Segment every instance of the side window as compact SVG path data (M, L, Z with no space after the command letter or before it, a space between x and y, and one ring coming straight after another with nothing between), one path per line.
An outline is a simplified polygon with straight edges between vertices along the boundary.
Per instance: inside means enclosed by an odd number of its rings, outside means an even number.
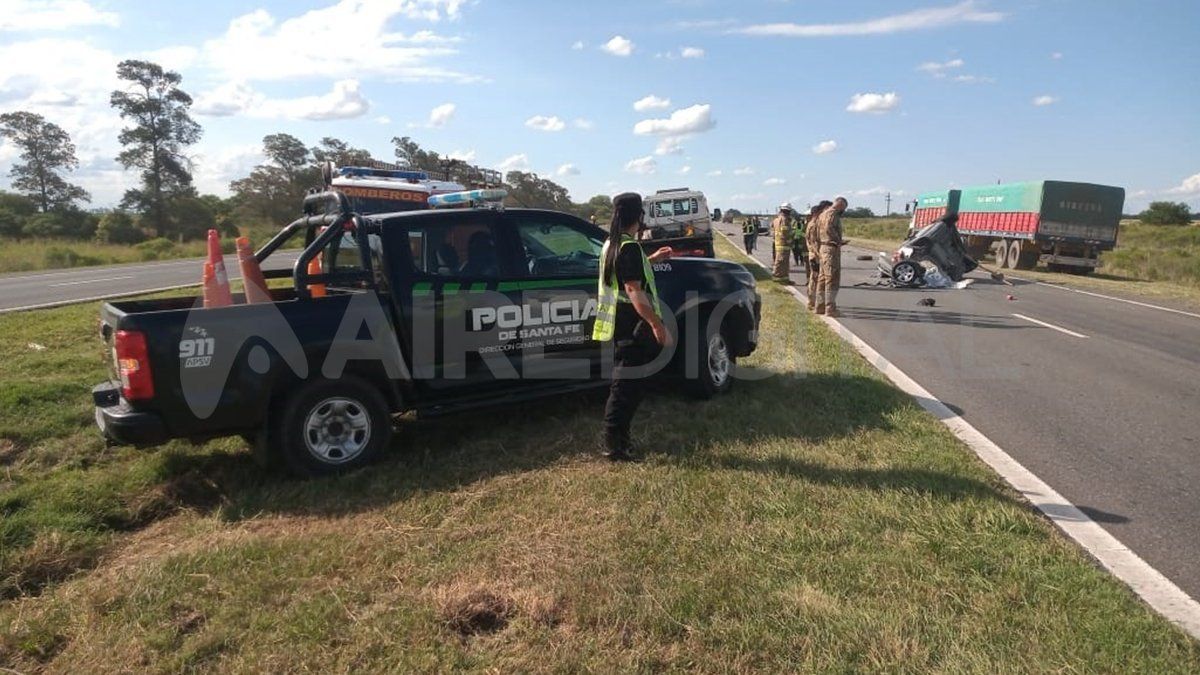
M527 270L531 276L546 277L577 277L596 276L599 271L599 257L604 242L568 224L549 220L523 219L518 221L517 232L525 253Z
M460 223L458 224L432 225L410 229L408 233L409 246L415 271L432 276L447 278L499 278L499 259L494 234L490 226L482 223Z

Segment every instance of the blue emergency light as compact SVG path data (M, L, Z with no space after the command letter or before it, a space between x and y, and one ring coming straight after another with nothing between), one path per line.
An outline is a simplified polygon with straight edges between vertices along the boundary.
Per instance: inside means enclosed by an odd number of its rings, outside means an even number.
M484 202L501 202L507 195L507 191L502 189L478 189L469 191L455 192L431 196L428 200L429 206L433 208L448 206L473 205Z
M339 175L346 177L373 177L390 178L411 181L426 181L429 177L427 173L422 171L377 169L366 167L341 167L338 171Z

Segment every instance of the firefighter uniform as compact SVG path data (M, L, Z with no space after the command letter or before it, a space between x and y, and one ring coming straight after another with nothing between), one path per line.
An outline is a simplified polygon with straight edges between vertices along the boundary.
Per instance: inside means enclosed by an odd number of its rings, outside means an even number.
M843 239L841 215L836 207L831 207L821 214L818 220L819 262L820 270L816 296L816 311L831 316L837 316L836 299L840 283L841 263L841 247Z
M805 239L808 256L807 279L808 305L809 310L815 310L817 303L817 291L820 267L819 258L820 247L818 237L820 216L819 215L808 224L805 233Z
M789 281L790 263L790 251L792 243L793 231L790 220L791 209L784 209L772 220L773 244L773 277L779 281Z

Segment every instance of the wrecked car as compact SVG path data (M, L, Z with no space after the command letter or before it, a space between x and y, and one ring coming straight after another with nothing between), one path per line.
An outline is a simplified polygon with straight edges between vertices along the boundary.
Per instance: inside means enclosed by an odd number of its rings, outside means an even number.
M934 278L943 276L954 282L961 282L965 274L977 268L979 264L968 255L955 223L957 217L950 215L933 222L917 231L889 256L885 251L880 253L877 265L882 278L889 279L895 287L921 287Z

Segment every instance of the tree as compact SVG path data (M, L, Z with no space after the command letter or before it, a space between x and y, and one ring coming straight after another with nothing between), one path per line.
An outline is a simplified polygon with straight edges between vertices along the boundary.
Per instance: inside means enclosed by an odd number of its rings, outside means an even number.
M15 237L20 237L23 233L23 226L27 219L37 213L37 205L30 199L24 195L2 191L0 191L0 235Z
M572 211L575 205L570 201L568 192L566 188L548 179L541 178L535 174L518 171L509 171L506 176L505 181L508 192L506 203L519 207L549 209L563 211Z
M18 162L14 163L10 172L13 188L24 193L36 202L40 211L44 213L72 206L77 201L90 201L90 196L83 188L67 182L59 173L79 167L75 147L66 131L37 114L23 111L0 114L0 138L9 138L21 151Z
M318 166L326 161L332 161L337 167L369 164L374 161L369 151L353 147L344 141L331 137L323 137L317 147L312 148L311 153Z
M612 201L610 197L606 195L596 195L583 204L577 205L573 208L574 213L586 220L590 220L594 215L596 224L606 226L612 217Z
M110 102L123 118L132 121L134 126L123 129L118 138L124 149L116 158L124 167L142 169L141 187L126 191L121 205L140 214L158 237L167 236L170 223L170 210L177 199L194 196L190 160L184 153L185 148L199 140L203 130L188 114L193 99L178 87L182 79L179 74L147 61L124 60L117 67L118 77L127 84L127 90L112 91Z
M1154 225L1188 225L1191 220L1190 205L1180 202L1155 201L1151 203L1148 208L1138 216L1143 223Z
M106 213L101 217L96 232L96 240L101 243L116 244L138 244L146 239L145 233L137 227L129 213L121 210L114 210Z
M302 141L288 134L278 133L264 137L263 142L267 163L257 166L248 177L232 182L230 188L238 204L238 210L242 215L281 224L289 221L300 212L302 200L308 188L320 182L319 172L312 164L312 154ZM327 138L322 141L342 142Z
M847 218L872 218L876 217L873 211L868 207L855 207L857 208L847 209L843 215Z

